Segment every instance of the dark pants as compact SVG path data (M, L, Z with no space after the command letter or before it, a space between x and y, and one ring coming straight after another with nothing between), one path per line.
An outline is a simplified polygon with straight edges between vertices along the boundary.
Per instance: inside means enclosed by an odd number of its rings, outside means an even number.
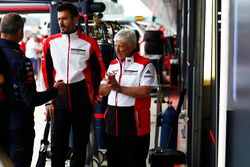
M108 166L111 167L146 167L146 160L148 153L150 141L150 134L146 134L148 135L140 136L141 137L135 136L126 136L116 137L111 135L107 135L107 156Z
M9 111L2 110L1 112L0 110L0 146L3 152L4 151L7 155L9 152L9 139L8 137L9 133L8 129L9 121ZM5 107L2 105L0 105L0 109L2 109Z
M90 124L91 118L91 114L87 111L91 111L87 109L85 110L72 111L60 110L56 110L52 132L52 166L55 167L64 167L65 165L65 154L67 153L69 145L69 134L71 126L72 126L73 141L73 154L71 158L71 166L75 166L80 167L84 166L85 162L86 153L86 149L89 139Z
M33 71L34 75L37 75L38 73L38 66L39 68L38 63L38 59L34 58L30 58L30 59L32 63Z
M32 159L35 133L34 129L30 130L26 129L27 130L10 130L10 158L13 163L15 167L30 167Z
M90 126L91 120L93 116L93 110L89 99L88 90L85 81L82 81L68 85L68 92L61 96L58 96L55 100L55 112L54 119L52 125L52 131L51 135L52 143L51 147L52 151L52 167L65 167L65 154L68 152L70 131L72 127L73 143L72 141L73 149L72 147L73 155L71 156L70 163L71 167L82 167L85 165L86 153L86 148L89 140ZM70 97L68 94L70 91Z
M54 118L52 126L52 131L51 135L52 139L52 167L65 167L65 154L67 153L69 145L69 138L70 130L72 127L73 143L72 141L73 149L72 147L73 154L70 159L71 167L83 167L85 164L86 153L86 149L89 139L90 127L91 119L93 114L93 110L89 100L87 89L85 84L81 82L81 83L72 84L70 87L71 94L70 98L71 104L69 108L68 104L68 97L62 96L57 97L55 101L56 105Z

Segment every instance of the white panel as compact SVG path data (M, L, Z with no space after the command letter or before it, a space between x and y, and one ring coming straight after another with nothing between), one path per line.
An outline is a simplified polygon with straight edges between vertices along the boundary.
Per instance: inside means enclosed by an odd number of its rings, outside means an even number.
M228 86L227 88L228 82L228 71L229 51L229 4L228 0L222 0L222 5L221 3L222 8L221 19L221 65L220 72L220 95L219 99L220 103L219 108L219 125L218 146L218 167L225 167L226 149L226 130L227 110L227 99L228 93L227 95Z

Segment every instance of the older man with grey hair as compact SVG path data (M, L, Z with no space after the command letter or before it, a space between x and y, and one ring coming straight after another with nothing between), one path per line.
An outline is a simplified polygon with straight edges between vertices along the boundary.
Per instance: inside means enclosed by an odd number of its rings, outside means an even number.
M114 37L115 49L117 58L112 61L111 62L104 80L102 80L99 90L103 96L108 96L108 108L105 114L105 120L107 128L107 158L109 167L146 167L146 160L149 148L150 132L150 106L151 100L150 93L152 88L158 86L156 71L150 60L140 55L137 51L137 41L135 33L133 30L124 29L119 31Z

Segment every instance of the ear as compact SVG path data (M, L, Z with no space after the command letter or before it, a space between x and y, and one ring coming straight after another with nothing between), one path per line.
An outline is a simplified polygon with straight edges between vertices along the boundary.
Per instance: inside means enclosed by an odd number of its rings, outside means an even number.
M23 27L22 27L18 29L18 34L21 35L23 34Z
M19 38L20 42L22 40L24 35L23 28L22 26L20 29L19 28L17 34L20 39Z
M76 25L78 22L79 17L74 17L73 19L73 23Z

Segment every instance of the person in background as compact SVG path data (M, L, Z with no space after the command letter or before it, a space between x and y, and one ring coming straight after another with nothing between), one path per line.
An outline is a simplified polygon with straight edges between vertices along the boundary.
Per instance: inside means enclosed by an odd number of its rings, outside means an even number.
M34 75L36 80L37 80L39 72L40 72L41 52L42 54L42 44L40 38L36 35L34 35L30 37L26 44L26 49L25 53L26 57L30 58L32 63Z
M26 44L29 39L29 37L23 37L23 39L19 42L20 48L25 54L26 51Z
M82 33L76 26L79 14L77 7L70 3L63 3L57 7L59 28L61 32L57 34L48 37L45 41L43 46L42 65L42 69L45 86L49 88L54 85L54 81L60 78L66 83L67 89L67 93L61 96L58 96L52 103L47 105L47 109L54 121L52 128L52 143L51 147L52 153L52 167L65 167L65 160L64 156L68 149L69 143L69 133L72 126L73 142L72 154L70 162L70 166L82 167L85 165L86 149L89 139L90 126L93 115L93 108L99 98L98 90L100 82L105 75L105 69L100 50L96 40Z
M108 108L105 114L105 120L107 128L107 161L109 167L146 167L146 162L150 141L150 106L151 100L150 93L152 88L158 86L156 71L150 60L138 54L137 41L135 33L133 30L121 30L114 36L114 41L117 58L110 62L105 79L102 80L99 90L102 96L108 96Z
M9 151L9 155L15 167L29 167L31 163L33 151L34 138L35 134L34 127L34 108L45 103L59 95L63 94L65 90L65 84L61 81L57 81L54 86L50 89L46 91L42 92L37 92L33 72L31 61L25 56L18 43L22 40L23 34L24 22L21 16L15 13L9 13L4 16L1 21L0 30L1 31L0 46L2 50L2 53L7 62L8 67L11 73L9 77L13 92L10 97L10 116L8 128L10 146Z

